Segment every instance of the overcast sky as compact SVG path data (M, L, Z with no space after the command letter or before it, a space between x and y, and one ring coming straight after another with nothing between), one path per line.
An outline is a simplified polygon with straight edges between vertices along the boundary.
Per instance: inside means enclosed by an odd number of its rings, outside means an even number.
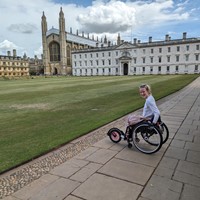
M47 19L48 30L52 27L59 28L58 19L61 6L64 13L67 32L71 26L74 34L78 28L80 34L82 32L101 37L106 35L108 39L115 42L119 32L123 40L130 41L134 38L137 38L144 42L148 40L149 36L152 36L153 41L160 40L164 40L166 34L170 35L172 39L182 38L182 33L187 31L187 37L200 37L200 9L199 0L93 0L23 0L0 0L0 55L6 55L8 50L16 49L18 57L26 53L28 57L40 56L42 52L41 20L43 10Z

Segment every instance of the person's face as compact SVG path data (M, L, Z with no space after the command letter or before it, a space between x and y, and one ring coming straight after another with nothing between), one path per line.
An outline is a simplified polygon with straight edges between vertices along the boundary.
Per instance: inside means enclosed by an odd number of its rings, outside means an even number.
M141 88L140 87L139 92L141 96L142 97L146 99L149 95L148 91L144 88Z

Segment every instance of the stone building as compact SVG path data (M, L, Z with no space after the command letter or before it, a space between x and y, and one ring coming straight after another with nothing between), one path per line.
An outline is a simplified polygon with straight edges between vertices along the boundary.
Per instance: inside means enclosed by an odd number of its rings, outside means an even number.
M0 55L0 77L14 77L29 76L29 63L27 58L25 54L23 57L24 58L17 56L16 50L14 48L13 53L12 57L11 55L11 52L9 51L8 50L7 55Z
M30 75L44 75L44 70L42 58L40 60L35 54L34 58L30 58L28 59L29 63L29 67L30 69L29 71Z
M187 38L187 34L185 31L181 39L174 39L173 41L169 35L165 35L165 40L161 41L153 41L151 36L148 41L143 43L135 38L132 42L125 42L120 40L120 35L118 35L117 44L105 47L101 47L90 49L82 49L76 50L72 52L72 67L74 76L109 75L134 75L157 74L189 74L200 73L200 38Z
M83 31L81 36L78 32L77 30L76 34L72 34L72 28L70 28L70 32L66 32L65 25L65 21L64 14L61 7L59 15L59 29L53 28L52 26L52 28L48 30L46 17L44 13L45 12L43 12L41 24L42 30L42 36L43 54L43 58L44 74L47 75L57 75L55 74L64 75L71 75L72 73L72 68L71 51L74 50L93 48L97 46L101 46L102 45L106 46L107 45L107 41L106 39L99 41L98 38L95 40L93 35L91 39L89 33L86 37Z

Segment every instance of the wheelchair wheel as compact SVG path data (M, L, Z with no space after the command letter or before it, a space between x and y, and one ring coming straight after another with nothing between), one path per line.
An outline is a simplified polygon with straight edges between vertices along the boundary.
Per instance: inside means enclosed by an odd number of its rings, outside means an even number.
M117 143L121 141L121 135L122 133L120 132L122 131L117 128L113 128L109 130L107 134L108 134L109 137L112 142Z
M134 129L132 135L133 143L137 149L143 153L147 154L151 154L157 152L162 146L163 140L162 136L161 131L157 130L159 129L153 126L151 128L148 123L141 123L143 124L138 124Z
M159 128L161 131L163 139L163 144L168 140L169 136L169 131L167 126L164 122L160 122L162 123L159 125Z

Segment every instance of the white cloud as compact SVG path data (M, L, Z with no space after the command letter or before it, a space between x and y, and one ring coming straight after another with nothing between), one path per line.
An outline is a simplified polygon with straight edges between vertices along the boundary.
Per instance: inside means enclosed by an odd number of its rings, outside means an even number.
M108 32L113 33L130 31L131 27L135 30L145 26L146 28L149 26L159 26L160 24L172 21L179 21L187 19L189 16L189 12L184 12L183 6L181 3L181 7L175 9L174 4L172 0L157 0L153 2L147 1L143 1L125 2L112 0L112 1L106 3L102 1L94 2L92 7L88 7L88 12L85 14L81 14L78 16L78 20L82 26L82 28L90 31L91 32L99 33Z
M0 43L0 54L5 55L7 55L7 51L13 52L13 49L17 50L17 54L18 56L18 51L20 51L20 52L24 49L22 47L18 46L14 43L10 41L6 40L4 40L4 41Z
M0 49L5 50L10 50L14 48L14 49L18 47L14 44L14 43L7 40L5 40L1 43L0 44Z
M85 29L89 31L89 32L102 33L107 32L114 33L122 31L122 32L125 31L131 27L135 21L135 13L136 11L134 7L127 7L129 6L124 3L119 1L111 1L110 3L104 4L105 3L100 4L99 2L91 7L88 8L88 14L81 14L78 16L78 20L82 25L84 30Z
M29 23L25 24L19 23L21 24L11 24L8 28L9 31L17 32L22 33L29 34L34 32L37 28L37 26L33 24Z

